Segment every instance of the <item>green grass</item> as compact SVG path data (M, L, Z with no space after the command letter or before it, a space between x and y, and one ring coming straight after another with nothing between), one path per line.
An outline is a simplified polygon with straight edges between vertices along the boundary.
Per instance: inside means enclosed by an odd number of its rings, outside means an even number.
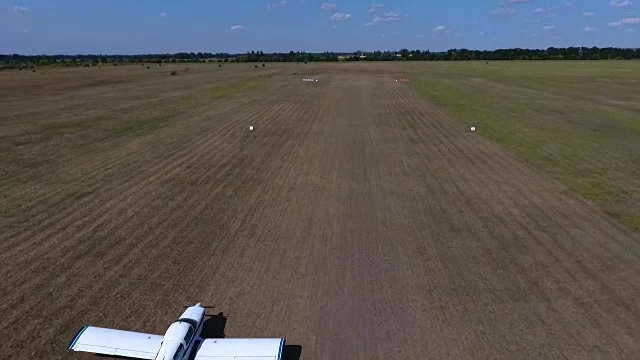
M255 90L263 84L261 82L256 80L257 81L247 81L215 86L210 87L207 94L209 99L217 99L223 97L247 92Z
M111 134L120 136L139 135L144 134L159 128L168 124L171 119L178 113L197 106L208 106L212 100L217 100L226 97L250 92L259 88L263 84L258 78L251 81L237 82L213 86L207 88L204 94L200 93L191 93L173 101L163 100L162 104L154 105L166 109L154 116L148 116L142 119L138 119L114 126L111 130Z
M112 128L112 134L117 135L128 135L139 134L146 130L150 130L155 125L156 128L159 124L154 122L148 118L144 120L138 120L119 126Z
M504 146L525 161L555 178L582 196L599 204L606 213L636 231L640 231L640 132L640 92L635 88L640 81L640 62L488 62L476 62L412 65L415 74L409 86L441 106L463 124L476 123L478 134Z

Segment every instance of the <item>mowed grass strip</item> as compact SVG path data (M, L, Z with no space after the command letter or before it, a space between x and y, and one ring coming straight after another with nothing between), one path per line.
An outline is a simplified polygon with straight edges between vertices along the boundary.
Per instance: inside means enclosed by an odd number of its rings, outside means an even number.
M216 99L232 95L253 91L258 89L263 82L259 80L255 80L251 81L245 81L222 85L218 86L214 86L208 89L208 97L211 99Z
M238 95L251 92L258 89L263 83L260 79L245 81L239 81L231 83L225 83L210 87L203 93L193 93L171 101L161 100L168 104L150 104L149 108L157 107L164 108L169 111L157 112L156 115L130 121L116 126L111 129L111 132L116 135L137 135L147 133L166 125L179 114L185 110L197 107L207 106L213 100L217 100L229 96Z
M86 196L87 187L92 184L88 179L69 181L67 174L73 173L77 177L86 164L101 161L111 152L148 139L156 139L164 130L171 131L174 127L180 134L188 130L187 125L203 114L214 110L225 102L227 98L248 96L266 83L267 75L254 75L254 69L230 68L220 72L218 68L202 66L191 71L201 71L193 75L181 74L172 77L166 69L160 77L153 75L139 81L137 71L145 71L132 67L128 69L103 69L99 78L107 80L115 75L125 78L129 73L133 80L118 86L106 80L102 87L92 84L90 88L79 88L71 85L75 82L81 82L88 70L79 69L71 74L65 74L64 81L68 83L63 93L54 93L63 101L68 101L76 106L63 106L38 93L33 95L29 89L35 80L26 77L21 81L14 81L20 98L12 101L15 105L0 115L0 161L3 165L0 177L0 227L3 219L19 216L21 211L28 211L31 207L24 207L41 197L56 194L49 202L69 196ZM28 102L32 106L18 106Z
M640 62L491 62L435 63L410 65L414 75L410 84L414 89L441 106L464 125L476 124L478 135L486 137L508 148L522 159L557 179L582 196L600 205L605 212L636 231L640 231L640 93L634 85L640 83Z

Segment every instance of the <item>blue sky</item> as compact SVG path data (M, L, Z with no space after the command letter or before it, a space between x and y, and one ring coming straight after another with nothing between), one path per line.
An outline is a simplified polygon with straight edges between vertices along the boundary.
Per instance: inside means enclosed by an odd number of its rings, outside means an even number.
M635 10L634 0L425 0L365 1L361 0L339 1L295 0L112 0L106 1L76 0L0 0L0 53L41 54L119 53L214 52L245 52L249 50L261 50L266 52L315 51L394 50L404 48L438 51L453 48L490 49L510 47L537 48L569 46L605 46L640 47L640 11Z

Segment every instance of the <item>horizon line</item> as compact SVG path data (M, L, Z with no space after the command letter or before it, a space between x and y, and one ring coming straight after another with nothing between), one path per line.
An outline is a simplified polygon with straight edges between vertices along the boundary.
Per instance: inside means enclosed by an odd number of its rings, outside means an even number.
M264 54L289 54L292 52L295 54L323 54L327 53L340 54L345 54L385 52L396 53L406 49L410 52L417 51L435 53L445 53L451 51L457 51L464 50L472 52L491 52L509 50L540 51L546 51L550 49L567 49L574 48L601 49L640 50L638 47L621 47L609 46L605 47L593 46L572 46L558 47L550 46L546 48L527 48L515 47L488 49L452 48L445 50L438 51L427 49L411 49L403 48L395 50L365 50L343 51L333 51L329 50L321 51L275 51L266 52L261 50L248 50L244 52L230 52L220 51L216 52L208 51L188 51L166 52L142 53L37 53L31 54L9 53L0 53L0 57L21 56L145 56L160 55L164 56L169 55L198 53L215 55L215 54L238 55L245 55L253 51L254 53L261 52Z

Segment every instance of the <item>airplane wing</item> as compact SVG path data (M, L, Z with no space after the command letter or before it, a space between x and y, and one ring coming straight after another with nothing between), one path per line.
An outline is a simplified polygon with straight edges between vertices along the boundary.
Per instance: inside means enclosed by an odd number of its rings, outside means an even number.
M210 338L208 339L203 339L196 353L195 360L281 360L282 351L286 339L278 338Z
M72 342L70 343L69 348L75 351L80 351L106 355L118 356L142 359L154 359L160 347L163 337L159 335L149 334L119 330L88 326L84 326L77 334Z

